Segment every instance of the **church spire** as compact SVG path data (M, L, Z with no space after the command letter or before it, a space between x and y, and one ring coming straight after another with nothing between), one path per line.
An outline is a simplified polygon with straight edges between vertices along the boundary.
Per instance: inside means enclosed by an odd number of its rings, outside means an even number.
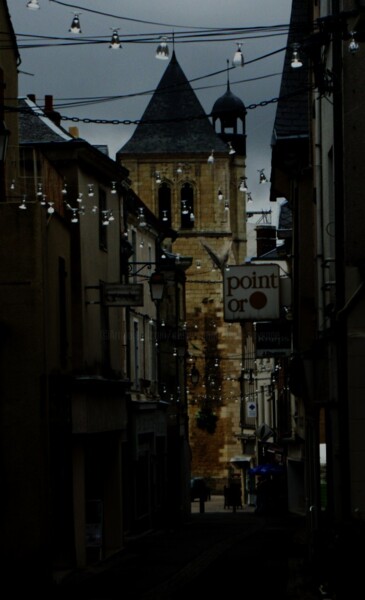
M216 152L227 152L227 146L215 132L214 128L178 62L174 48L170 61L132 137L120 150L117 154L130 153L209 153L213 147Z

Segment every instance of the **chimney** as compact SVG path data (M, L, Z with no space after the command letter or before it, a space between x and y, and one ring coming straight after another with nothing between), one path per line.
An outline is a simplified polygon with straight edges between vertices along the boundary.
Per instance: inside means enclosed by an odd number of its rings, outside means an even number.
M61 122L61 116L59 112L54 111L53 104L53 96L51 95L46 95L45 98L45 102L44 111L46 116L51 120L58 126L60 126Z
M256 237L257 253L257 257L263 256L272 250L276 248L277 237L276 233L276 227L271 225L261 225L256 227Z
M70 135L75 138L79 138L79 130L77 126L72 126L71 128L70 126L68 130Z
M34 103L36 103L36 98L35 94L28 94L27 97Z

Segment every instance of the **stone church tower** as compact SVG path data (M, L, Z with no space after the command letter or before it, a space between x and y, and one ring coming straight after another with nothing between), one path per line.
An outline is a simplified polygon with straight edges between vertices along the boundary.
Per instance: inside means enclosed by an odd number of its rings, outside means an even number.
M174 51L171 59L132 137L118 152L117 159L129 170L132 188L150 209L178 233L173 249L174 254L192 258L192 264L186 273L186 327L188 346L187 375L189 415L189 434L192 457L192 475L209 477L213 488L222 490L231 470L230 458L242 452L240 440L241 424L241 380L243 340L240 325L225 323L223 309L223 271L231 265L244 263L246 255L246 194L241 185L245 180L245 162L246 146L245 123L246 110L242 101L231 92L228 77L226 91L214 104L210 121L179 64Z

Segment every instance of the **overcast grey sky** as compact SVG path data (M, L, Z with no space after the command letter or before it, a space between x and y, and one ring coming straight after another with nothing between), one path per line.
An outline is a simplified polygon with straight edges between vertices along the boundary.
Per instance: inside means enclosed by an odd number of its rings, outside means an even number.
M56 109L64 116L81 118L126 120L134 121L140 118L150 98L147 92L155 89L168 63L155 58L155 50L161 35L166 35L171 49L173 36L176 56L186 76L190 80L205 111L209 114L215 101L226 90L227 66L231 66L237 43L242 43L245 66L228 70L232 93L240 97L247 107L247 165L248 187L254 201L250 209L272 209L268 197L269 187L258 184L260 168L269 178L271 154L270 146L276 107L275 102L253 108L261 103L278 97L287 36L287 26L290 20L291 0L153 0L135 0L128 2L121 0L38 0L40 10L28 10L27 0L8 0L8 5L18 42L21 58L19 81L19 95L34 94L41 106L45 95L53 95ZM78 126L80 135L93 144L108 144L111 158L132 134L135 125L110 125L77 123L62 121L63 127ZM117 28L123 48L115 50L109 48L112 30ZM72 34L69 29L75 13L79 13L82 34ZM123 96L114 100L91 102L89 100L101 97ZM208 29L218 30L214 36L207 34Z

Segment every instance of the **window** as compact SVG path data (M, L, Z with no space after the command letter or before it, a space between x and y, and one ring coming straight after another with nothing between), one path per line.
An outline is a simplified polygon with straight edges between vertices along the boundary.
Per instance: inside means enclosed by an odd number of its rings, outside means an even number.
M190 229L194 227L194 192L193 188L189 183L185 183L181 188L180 196L181 202L181 229Z

